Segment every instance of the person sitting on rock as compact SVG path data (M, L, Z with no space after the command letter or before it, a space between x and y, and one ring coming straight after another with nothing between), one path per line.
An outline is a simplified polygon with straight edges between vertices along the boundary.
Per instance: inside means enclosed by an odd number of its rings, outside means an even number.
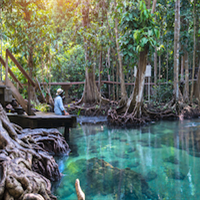
M68 111L67 113L63 105L62 97L64 93L64 92L60 87L57 91L55 100L54 101L54 111L56 115L69 115Z

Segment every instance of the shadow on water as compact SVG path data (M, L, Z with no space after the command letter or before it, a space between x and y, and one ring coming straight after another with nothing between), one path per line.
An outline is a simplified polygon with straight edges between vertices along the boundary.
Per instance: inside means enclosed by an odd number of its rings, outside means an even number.
M54 183L53 191L58 197L61 200L67 199L72 200L76 199L75 189L74 185L77 178L80 179L81 186L86 195L86 199L92 199L97 200L106 199L110 200L119 199L125 200L140 199L198 199L200 192L197 188L200 187L199 179L200 179L199 171L200 167L200 120L188 121L169 121L161 122L147 126L133 129L125 129L109 128L105 125L83 125L71 130L70 137L70 141L69 145L72 151L68 158L58 158L58 164L64 176L59 183Z

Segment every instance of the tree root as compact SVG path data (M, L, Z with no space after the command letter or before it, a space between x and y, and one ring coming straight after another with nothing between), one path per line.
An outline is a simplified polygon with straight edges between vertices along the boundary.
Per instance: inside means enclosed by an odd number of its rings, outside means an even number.
M109 125L120 126L133 126L142 125L148 123L148 122L163 119L171 119L169 118L178 119L186 119L195 118L199 116L200 116L200 110L197 106L190 106L186 104L182 101L175 101L175 99L172 99L172 100L161 108L157 108L157 106L153 111L150 107L148 109L143 106L138 106L136 105L131 113L129 113L129 107L123 106L122 107L115 110L109 110L107 117Z
M106 116L110 108L116 108L118 104L118 103L114 101L110 101L106 99L102 98L101 97L101 101L96 103L90 104L81 103L83 104L81 105L80 103L72 104L68 107L66 107L68 112L80 115L87 116Z
M64 154L69 155L70 150L68 145L60 132L56 129L33 129L35 130L29 129L23 129L25 130L21 131L21 135L19 135L19 138L22 140L27 140L28 137L30 142L34 141L43 149L47 150L50 153L56 155ZM32 139L34 139L30 141L30 138Z
M18 126L11 124L4 111L0 104L0 200L34 200L32 199L41 200L53 200L57 198L51 194L51 185L50 180L52 181L59 180L61 177L57 164L52 156L48 152L53 153L57 155L62 154L68 155L69 151L69 147L60 133L55 129L41 129L31 130L29 129L23 130Z

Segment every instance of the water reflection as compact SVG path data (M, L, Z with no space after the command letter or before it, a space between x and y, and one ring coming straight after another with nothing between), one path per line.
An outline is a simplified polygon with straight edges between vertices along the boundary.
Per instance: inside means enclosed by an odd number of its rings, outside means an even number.
M59 199L76 199L74 184L76 177L80 179L81 185L83 190L86 194L87 199L124 199L128 200L137 199L198 199L200 191L196 188L199 188L200 150L200 120L188 121L179 121L161 122L148 126L135 129L109 129L105 126L100 125L96 126L91 126L85 125L72 130L70 141L70 146L72 152L67 160L60 159L63 161L59 165L63 170L64 175L55 192Z

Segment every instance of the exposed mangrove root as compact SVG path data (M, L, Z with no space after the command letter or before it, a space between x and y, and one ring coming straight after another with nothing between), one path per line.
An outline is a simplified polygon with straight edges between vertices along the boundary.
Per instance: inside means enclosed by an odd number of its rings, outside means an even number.
M119 106L122 107L122 106L127 104L128 98L129 97L124 97L122 98L121 98L119 102Z
M108 122L110 125L119 126L133 126L144 125L146 123L151 121L147 115L144 115L138 118L138 117L133 114L135 113L127 113L119 115L118 114L116 111L117 110L110 110L108 113L107 117L108 121Z
M106 98L106 101L103 100L99 102L92 104L84 104L86 103L79 104L81 103L75 104L69 104L71 105L66 107L66 108L69 113L78 114L78 115L91 116L106 116L110 108L116 108L118 104L118 103L114 101L110 101L108 102Z
M75 183L75 187L78 200L85 200L85 195L82 190L80 186L80 182L79 179L76 179Z
M197 105L193 105L191 106L187 104L183 103L183 101L175 101L173 100L168 103L160 108L156 107L152 107L142 106L141 105L135 106L131 113L130 111L129 113L129 107L123 106L117 109L109 110L107 117L109 125L120 126L132 126L143 125L151 121L156 121L162 119L184 119L195 118L199 116L200 116L200 110Z
M49 149L51 153L53 152L56 154L63 154L63 153L68 155L69 151L69 147L62 137L60 133L55 129L36 129L36 131L28 129L22 131L21 127L11 124L6 114L1 105L0 106L0 200L34 200L32 199L41 200L46 199L44 200L56 199L56 197L51 194L51 185L50 180L59 180L61 177L57 164L52 156L48 153Z
M22 140L27 142L27 138L31 138L41 147L46 150L50 153L55 155L64 154L68 155L70 151L69 147L61 133L56 129L25 129L21 131L21 135L19 135L19 138Z

